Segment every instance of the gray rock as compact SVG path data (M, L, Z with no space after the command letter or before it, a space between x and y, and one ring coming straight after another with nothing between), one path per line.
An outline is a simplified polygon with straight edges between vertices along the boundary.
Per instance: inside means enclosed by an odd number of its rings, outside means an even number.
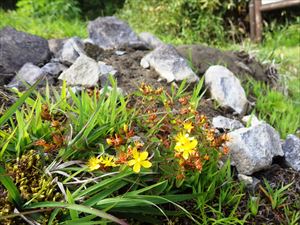
M40 69L44 72L44 73L53 77L56 77L57 78L60 73L67 69L67 67L60 63L56 62L50 62L46 64Z
M162 78L167 80L167 82L187 80L187 82L191 83L199 81L199 79L189 66L186 60L180 56L174 47L170 45L161 45L154 50L143 57L141 61L141 67L146 68L152 67Z
M218 128L226 129L232 131L237 129L242 128L244 127L242 123L237 120L231 119L221 116L217 116L212 119L212 123L213 127Z
M238 174L238 180L243 183L244 183L247 189L253 191L255 191L256 186L260 183L260 180L254 177L243 175L245 174Z
M64 80L65 80L68 85L75 86L79 86L90 87L97 86L99 79L100 73L100 69L98 63L94 60L84 55L80 55L76 60L72 66L70 67L62 73L59 77L59 79Z
M235 77L233 73L223 66L215 65L210 67L205 73L205 85L209 88L212 98L216 100L222 107L230 108L242 115L246 109L247 104L247 100L245 92L239 80Z
M108 80L109 82L109 75L113 76L117 73L117 69L116 71L112 66L106 64L105 62L99 61L98 63L101 75L100 78L101 84L102 86L109 83Z
M36 65L41 65L48 61L51 55L49 49L47 40L44 39L37 36L18 31L14 29L9 27L4 27L0 32L0 85L7 84L15 75L25 63L30 62Z
M146 43L153 49L155 49L155 48L160 46L160 45L164 44L161 40L152 34L147 32L143 32L139 34L139 38Z
M243 174L238 174L238 177L239 181L243 182L245 185L249 186L253 184L253 178L251 176L247 176Z
M61 50L62 50L63 46L68 39L64 38L65 39L49 39L48 41L48 45L50 50L54 57L59 58Z
M242 119L242 120L245 124L247 126L252 127L250 126L255 126L265 121L260 120L254 115L246 115L248 116L244 116Z
M232 165L236 166L239 173L247 175L251 175L255 172L268 168L271 164L274 156L283 156L283 151L281 145L280 137L277 131L267 123L261 123L253 127L247 128L243 128L233 131L228 134L229 140L226 144L229 147L231 160Z
M118 48L126 46L137 48L146 48L145 43L141 41L128 25L128 24L120 20L115 17L100 17L95 20L89 22L88 26L89 38L96 44L100 47L104 49L109 49Z
M6 87L11 88L15 87L16 88L24 87L26 86L25 84L33 85L36 81L42 78L46 75L41 68L32 64L33 63L25 63L14 78Z
M116 52L115 50L115 54L119 56L121 56L127 53L125 51L121 51L117 50Z
M288 135L285 141L282 146L285 157L285 159L288 165L292 168L297 171L300 171L300 140L297 136L293 135Z
M74 37L69 39L64 43L64 44L60 53L59 52L59 57L60 61L68 65L69 65L73 64L78 57L83 54L85 54L84 51L84 44L81 40L80 38Z

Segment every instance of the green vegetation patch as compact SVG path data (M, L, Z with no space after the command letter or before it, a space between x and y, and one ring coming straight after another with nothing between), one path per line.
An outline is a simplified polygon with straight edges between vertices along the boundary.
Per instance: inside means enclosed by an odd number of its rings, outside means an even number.
M9 11L7 12L0 9L0 29L6 26L10 26L18 30L43 37L47 39L56 38L63 38L77 36L83 38L87 37L87 32L86 27L87 23L79 19L75 19L69 20L62 18L58 17L54 19L53 17L47 17L47 16L35 18L24 15L15 11Z

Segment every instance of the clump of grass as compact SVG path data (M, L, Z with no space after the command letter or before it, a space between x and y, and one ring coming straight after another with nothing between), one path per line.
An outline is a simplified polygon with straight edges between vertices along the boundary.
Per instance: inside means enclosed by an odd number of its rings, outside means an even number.
M5 11L0 8L0 29L6 26L10 26L20 31L24 31L25 32L43 37L47 39L56 38L63 38L77 36L83 38L87 37L86 23L79 19L68 20L58 17L54 19L50 17L45 16L38 18L29 17L15 11Z
M229 163L220 170L216 161L229 150L225 147L226 135L219 135L210 126L205 116L198 113L197 108L201 96L200 92L203 81L190 93L186 92L185 81L176 91L173 87L171 92L143 84L135 94L127 98L118 94L115 82L111 79L112 89L104 88L104 92L94 89L75 94L64 84L60 93L47 87L44 94L36 92L18 93L24 103L20 111L15 106L12 119L7 118L6 129L1 132L2 160L7 172L12 170L12 174L1 171L1 175L12 181L1 180L9 195L14 192L18 203L7 201L10 214L15 207L22 213L26 209L25 219L31 221L46 221L50 224L57 220L69 223L87 220L103 222L109 220L121 224L128 224L119 218L126 218L135 221L149 221L155 225L162 220L169 223L174 220L189 220L195 223L223 219L230 215L230 221L241 221L234 217L234 212L224 211L223 206L236 208L240 201L242 188L232 180ZM34 187L34 193L27 188L26 177L35 174L40 175L41 189ZM215 200L220 197L220 208L216 211L209 207ZM23 168L21 173L14 165L16 156L20 158L19 165ZM5 219L10 219L24 214L9 215L3 214ZM26 171L29 164L39 169L36 171ZM181 202L192 205L188 212ZM40 210L37 217L35 212L43 208L52 208L46 212ZM49 180L55 191L50 188L45 189L45 184L50 185ZM193 213L201 210L201 217ZM211 212L219 216L209 218ZM37 166L35 157L41 157ZM46 183L41 181L48 176ZM26 158L28 165L23 163ZM15 192L8 190L13 188Z
M246 88L248 94L253 94L256 99L255 107L254 109L258 114L259 118L266 121L276 128L280 133L284 139L288 134L294 134L299 129L300 125L300 109L295 101L290 97L285 95L279 91L275 90L263 83L252 80L250 80Z

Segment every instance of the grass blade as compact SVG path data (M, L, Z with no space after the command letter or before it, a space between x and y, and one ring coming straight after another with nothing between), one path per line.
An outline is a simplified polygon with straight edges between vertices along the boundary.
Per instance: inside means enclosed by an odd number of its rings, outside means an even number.
M72 204L57 202L42 202L38 203L35 203L25 208L31 209L38 208L65 208L70 210L74 210L80 212L86 213L100 217L104 219L106 219L121 225L128 225L127 223L107 213L100 210L96 209L86 206L76 204Z
M13 182L13 181L6 173L5 169L0 166L0 181L7 190L9 194L10 197L16 205L20 208L21 208L22 204L22 200L19 191L16 186Z

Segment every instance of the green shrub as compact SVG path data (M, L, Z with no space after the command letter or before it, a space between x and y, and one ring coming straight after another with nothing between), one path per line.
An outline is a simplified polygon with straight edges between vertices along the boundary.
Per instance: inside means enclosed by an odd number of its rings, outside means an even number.
M246 88L248 94L253 93L256 99L255 110L258 114L259 118L269 123L277 129L280 133L283 139L288 134L294 134L300 126L300 109L294 99L290 96L286 96L282 93L278 91L273 89L262 83L251 80L248 84Z
M84 22L78 19L73 19L72 21L61 18L56 18L55 20L51 17L46 16L39 18L35 18L26 16L18 12L14 11L10 11L6 12L0 9L0 29L6 26L10 26L20 31L24 31L25 32L43 37L47 39L52 38L65 38L67 37L78 36L83 38L87 36L86 26L86 22Z
M28 0L19 0L17 4L18 12L22 13L24 15L28 16L37 17L37 18L45 16L55 18L55 19L60 18L70 19L77 18L80 16L80 9L76 0L34 0L36 1Z
M231 22L240 14L246 12L240 9L245 8L247 1L245 0L240 1L232 0L224 2L219 0L176 0L172 1L162 0L163 1L155 0L143 1L127 0L123 8L118 14L121 18L126 20L138 31L150 31L166 40L170 36L177 37L179 42L195 42L217 43L223 40L228 36L236 35L231 28L230 22ZM239 29L234 29L238 32L242 31ZM235 11L235 16L229 16L234 13Z

